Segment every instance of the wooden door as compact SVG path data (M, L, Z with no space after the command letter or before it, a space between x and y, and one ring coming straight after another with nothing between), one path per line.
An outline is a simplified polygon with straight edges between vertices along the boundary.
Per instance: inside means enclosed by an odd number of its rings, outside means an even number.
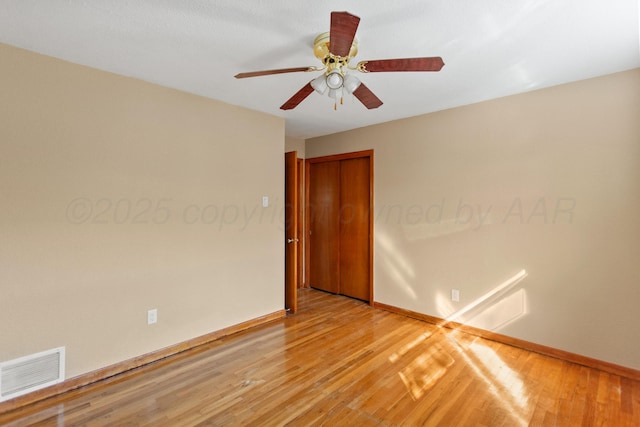
M340 223L340 293L349 296L370 302L369 282L370 266L369 240L370 232L369 216L370 196L370 160L368 157L341 160Z
M373 151L367 151L326 157L308 159L306 166L307 203L306 279L309 286L330 292L342 294L370 302L373 302L372 272L373 258L372 254L373 182L372 177Z
M299 242L298 231L299 193L297 153L293 152L285 153L285 251L285 309L292 313L297 312L298 263L297 259Z
M304 214L302 198L301 198L304 193L304 160L299 158L297 159L298 181L298 203L297 222L298 220L297 234L299 241L296 246L297 252L297 287L300 288L305 287L303 271L304 271L304 246L305 242L304 235Z
M310 286L319 289L338 294L340 279L339 275L340 203L340 161L318 163L308 163L308 202L306 208L308 223L308 245L311 256L307 258L308 269L311 273L308 277Z

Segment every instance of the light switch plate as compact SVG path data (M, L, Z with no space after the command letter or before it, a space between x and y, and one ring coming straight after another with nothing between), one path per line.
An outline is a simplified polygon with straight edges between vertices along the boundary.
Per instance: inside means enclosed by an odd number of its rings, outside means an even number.
M148 310L148 314L147 319L149 325L157 323L157 309L150 309L152 310Z

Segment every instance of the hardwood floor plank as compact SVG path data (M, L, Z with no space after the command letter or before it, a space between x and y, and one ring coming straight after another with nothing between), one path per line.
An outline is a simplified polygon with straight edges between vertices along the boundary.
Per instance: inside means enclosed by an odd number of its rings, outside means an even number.
M570 363L371 307L359 301L303 288L299 293L299 310L297 314L240 332L84 388L0 415L0 424L10 426L253 426L349 426L447 425L454 426L576 426L601 425L630 426L640 425L640 381Z

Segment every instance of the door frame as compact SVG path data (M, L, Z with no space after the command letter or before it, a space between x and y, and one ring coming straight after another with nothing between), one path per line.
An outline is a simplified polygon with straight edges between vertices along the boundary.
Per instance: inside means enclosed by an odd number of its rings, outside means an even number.
M305 238L304 225L305 221L304 210L304 199L305 163L303 158L297 158L297 162L299 199L297 216L298 214L298 228L297 232L300 243L296 246L298 263L297 265L298 271L298 276L297 285L298 289L308 287L305 285L304 264L305 261L304 256L304 246Z
M284 231L285 263L284 267L285 279L284 287L285 293L285 310L292 314L297 313L297 293L299 276L298 271L299 266L298 259L300 243L298 233L299 229L298 224L300 205L300 201L299 164L296 151L284 153L285 167L285 206L284 210L285 214Z
M369 158L369 266L369 305L374 305L374 243L374 149L353 152L337 154L305 159L304 208L305 219L304 230L305 235L304 242L304 258L305 262L304 281L308 287L310 283L310 239L306 238L309 236L310 217L311 209L309 208L310 194L310 165L314 163L319 163L344 160L362 158Z

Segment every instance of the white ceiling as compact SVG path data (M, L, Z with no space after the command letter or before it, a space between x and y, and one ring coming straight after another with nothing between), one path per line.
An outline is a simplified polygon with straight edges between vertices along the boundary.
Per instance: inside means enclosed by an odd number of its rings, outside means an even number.
M346 1L254 0L1 0L0 5L0 42L101 69L276 115L286 119L286 135L297 138L307 138L416 115L620 71L640 67L639 0L350 0ZM284 74L238 80L232 76L245 71L321 65L312 52L313 39L329 29L331 11L347 11L362 18L357 33L359 52L352 64L361 60L429 56L441 56L446 64L440 73L377 73L357 75L385 104L376 110L368 110L352 96L335 112L330 98L313 93L294 110L282 111L279 106L319 73Z

